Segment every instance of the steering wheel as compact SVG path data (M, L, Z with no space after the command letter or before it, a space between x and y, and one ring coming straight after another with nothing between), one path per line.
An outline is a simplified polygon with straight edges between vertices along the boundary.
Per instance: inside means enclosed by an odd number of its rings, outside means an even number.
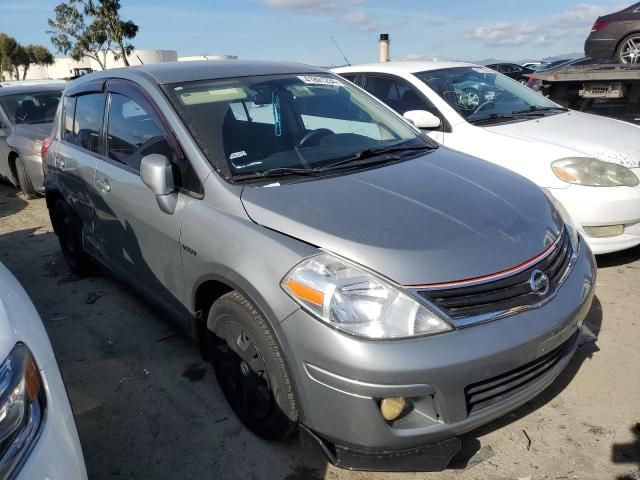
M490 100L491 101L486 101L479 105L473 112L473 114L475 114L485 110L485 108L491 105L491 106L495 106L495 102Z
M309 144L314 145L322 138L329 135L333 135L334 132L326 128L319 128L321 129L314 130L308 133L298 142L297 147L302 148L308 146Z

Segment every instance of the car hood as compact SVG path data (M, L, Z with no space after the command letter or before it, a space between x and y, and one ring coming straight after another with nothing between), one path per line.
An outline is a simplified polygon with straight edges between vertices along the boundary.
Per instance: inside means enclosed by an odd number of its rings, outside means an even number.
M558 236L562 222L542 191L529 181L503 168L441 147L436 151L418 158L383 167L346 175L267 187L246 187L242 193L242 200L248 214L256 223L335 253L370 268L403 285L417 285L469 279L503 271L521 264L541 253Z
M45 124L35 124L31 125L27 124L22 124L16 125L14 131L14 135L18 135L29 139L36 140L41 140L51 135L53 123L47 123Z
M50 362L54 361L53 352L47 335L41 320L36 310L28 296L20 284L4 265L0 264L0 365L5 360L17 342L23 342L32 352L41 369L45 368Z
M574 151L577 156L587 156L633 168L640 168L640 127L618 120L580 112L571 111L563 114L552 115L534 120L501 125L486 128L486 130L519 139L546 143Z

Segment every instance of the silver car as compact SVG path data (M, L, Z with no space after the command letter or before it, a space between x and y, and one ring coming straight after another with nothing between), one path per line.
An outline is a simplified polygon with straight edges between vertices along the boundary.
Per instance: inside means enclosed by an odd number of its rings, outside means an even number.
M66 84L58 82L44 82L36 84L14 85L7 87L0 88L0 177L3 177L16 187L21 189L27 198L34 198L44 190L43 183L43 169L41 155L42 140L50 135L53 121L61 94Z
M563 211L534 184L502 168L438 146L417 130L424 112L414 112L415 126L351 83L321 69L298 64L231 61L150 65L91 74L71 83L65 91L46 158L46 201L65 257L73 271L87 275L97 262L160 305L197 339L211 362L230 406L246 426L262 438L283 439L302 429L319 443L334 464L355 469L436 470L444 468L461 445L457 436L505 414L538 394L563 370L576 348L578 335L593 298L595 268L592 254Z

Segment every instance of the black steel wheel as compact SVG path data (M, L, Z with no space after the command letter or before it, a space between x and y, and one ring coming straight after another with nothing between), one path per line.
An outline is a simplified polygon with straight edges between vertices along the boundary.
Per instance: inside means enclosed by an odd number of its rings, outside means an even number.
M93 270L93 265L90 259L84 251L82 240L81 222L63 200L58 200L56 204L54 217L56 224L55 228L59 241L63 255L68 265L73 272L82 276L88 275Z
M220 386L230 406L241 421L253 432L260 437L271 440L280 440L289 437L297 430L298 410L296 397L292 381L280 347L265 319L251 303L238 292L232 292L223 296L214 303L209 313L210 341L211 360Z

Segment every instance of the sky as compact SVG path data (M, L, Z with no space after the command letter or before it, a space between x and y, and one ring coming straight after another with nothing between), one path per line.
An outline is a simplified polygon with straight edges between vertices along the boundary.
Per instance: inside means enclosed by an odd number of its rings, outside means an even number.
M178 50L179 56L206 54L231 54L246 59L292 60L318 65L345 64L342 56L330 39L332 35L352 64L377 61L379 33L389 33L391 38L391 55L394 60L445 59L470 61L491 58L510 60L534 59L566 53L581 52L593 21L600 15L615 11L631 4L615 0L602 0L589 3L565 0L316 0L122 0L121 17L139 24L140 30L133 43L137 48ZM53 8L62 0L0 0L0 30L14 37L23 44L40 43L52 49L47 32L47 19L53 16Z

